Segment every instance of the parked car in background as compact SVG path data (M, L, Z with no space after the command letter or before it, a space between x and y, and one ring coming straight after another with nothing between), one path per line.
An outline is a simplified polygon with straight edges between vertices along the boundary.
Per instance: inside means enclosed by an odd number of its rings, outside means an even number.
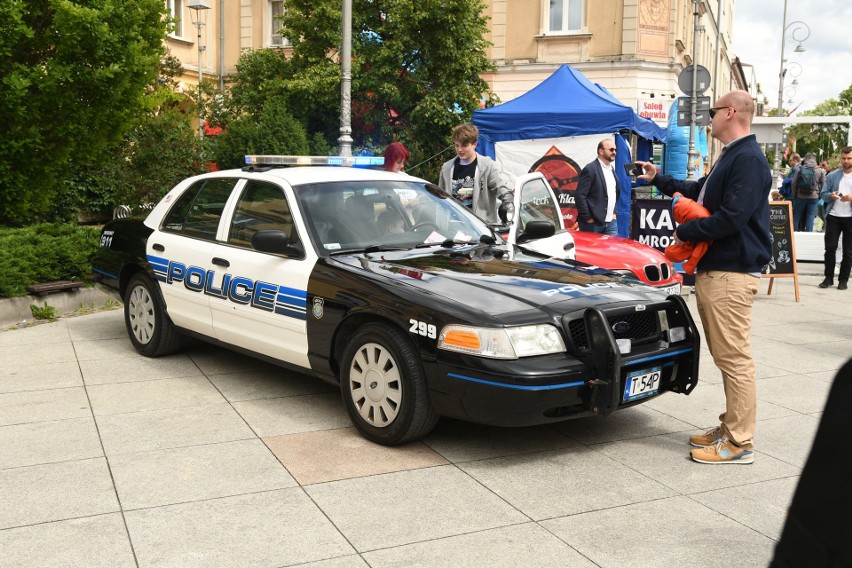
M663 253L649 246L626 238L568 230L565 225L556 196L543 175L537 172L519 177L515 183L514 210L507 215L508 230L501 233L510 245L520 245L527 249L560 258L574 259L585 264L616 272L624 276L631 277L655 287L668 294L680 294L683 279ZM539 225L544 221L548 222L555 227L552 235Z

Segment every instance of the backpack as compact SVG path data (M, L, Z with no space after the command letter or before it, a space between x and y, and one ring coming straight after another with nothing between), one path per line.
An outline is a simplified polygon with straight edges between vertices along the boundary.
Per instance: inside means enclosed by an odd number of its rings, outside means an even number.
M796 188L799 194L810 195L817 189L815 168L807 165L802 165L799 170L797 180Z
M787 200L792 199L792 173L791 173L784 178L783 177L780 193L783 198Z

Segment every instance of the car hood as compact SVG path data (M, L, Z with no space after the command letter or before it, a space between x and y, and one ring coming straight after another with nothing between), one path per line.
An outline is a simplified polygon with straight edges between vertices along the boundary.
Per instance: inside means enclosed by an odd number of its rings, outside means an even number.
M659 264L666 261L663 254L656 250L630 239L615 236L581 232L575 232L573 235L576 247L576 259L587 264L599 266L605 266L610 269L631 269L649 264Z
M597 267L588 267L568 261L541 258L519 254L512 261L497 257L503 252L487 246L475 246L450 250L390 252L335 256L337 260L354 270L372 273L376 276L418 289L426 294L457 302L469 308L497 316L547 307L549 311L565 313L594 305L609 304L621 302L648 303L661 301L666 297L651 287L616 277Z

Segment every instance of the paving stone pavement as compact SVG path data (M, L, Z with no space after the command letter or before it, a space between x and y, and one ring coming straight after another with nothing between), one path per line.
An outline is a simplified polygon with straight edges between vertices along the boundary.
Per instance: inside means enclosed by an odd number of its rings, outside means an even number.
M757 364L759 409L754 465L711 467L689 461L687 435L714 426L724 401L720 376L704 348L699 385L689 398L671 393L604 419L588 418L532 428L498 429L444 419L427 439L398 448L377 447L360 437L349 422L338 392L322 382L202 343L192 343L182 353L151 360L137 355L127 338L121 310L106 311L0 333L0 567L150 567L237 566L338 568L415 566L516 567L768 566L835 373L852 354L852 293L816 287L821 278L813 273L800 277L801 302L795 303L792 279L777 279L771 296L764 281L754 307L753 351ZM694 296L687 301L697 318Z

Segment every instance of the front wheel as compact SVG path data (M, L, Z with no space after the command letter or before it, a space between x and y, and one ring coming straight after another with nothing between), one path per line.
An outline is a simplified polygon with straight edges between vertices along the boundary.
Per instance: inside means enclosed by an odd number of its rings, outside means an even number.
M345 350L341 370L341 390L348 413L358 430L367 438L374 442L385 445L396 445L422 438L432 430L437 423L438 417L431 405L424 373L417 351L405 335L395 328L381 323L371 323L360 328Z
M145 274L136 274L130 280L124 298L124 308L125 324L133 346L140 354L150 357L155 357L172 353L180 348L182 338L168 316L165 305L155 284Z

